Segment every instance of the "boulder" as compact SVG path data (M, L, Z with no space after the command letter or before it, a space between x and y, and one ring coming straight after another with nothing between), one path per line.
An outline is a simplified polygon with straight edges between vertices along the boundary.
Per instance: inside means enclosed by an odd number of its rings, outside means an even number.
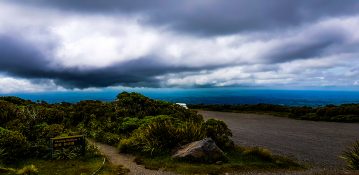
M183 146L172 155L172 158L179 160L184 160L196 162L213 163L220 161L227 161L227 158L224 153L215 143L211 138L205 138L205 139L193 142Z

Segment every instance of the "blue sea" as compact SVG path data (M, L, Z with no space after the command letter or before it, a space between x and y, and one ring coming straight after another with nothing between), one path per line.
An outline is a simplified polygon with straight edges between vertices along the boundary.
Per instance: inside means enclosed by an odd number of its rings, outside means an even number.
M349 90L344 91L332 90L284 90L262 89L223 88L205 88L189 89L167 88L128 88L120 90L109 89L94 91L81 91L59 92L29 93L1 94L4 95L11 95L34 101L41 100L47 101L48 103L69 102L73 103L83 100L92 100L111 101L115 99L117 94L123 91L134 92L139 92L151 98L173 102L178 102L190 104L254 104L263 103L284 105L297 106L320 106L330 104L359 103L359 91Z

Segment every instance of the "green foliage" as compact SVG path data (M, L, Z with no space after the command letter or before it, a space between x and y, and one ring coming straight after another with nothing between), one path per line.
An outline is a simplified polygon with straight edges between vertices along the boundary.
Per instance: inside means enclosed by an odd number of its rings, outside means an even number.
M176 131L177 139L179 144L182 145L195 141L197 141L205 138L206 136L205 130L203 130L203 124L202 122L198 123L193 121L186 121L184 122L179 124Z
M56 137L60 135L64 130L64 126L60 124L54 124L50 125L47 125L42 129L41 136L48 139Z
M57 124L62 123L66 116L66 115L65 111L59 109L53 108L43 108L40 112L39 110L40 115L42 115L44 119L45 122L49 124Z
M178 105L162 101L150 99L138 93L133 93L123 92L118 95L116 100L114 103L117 115L134 118L133 117L141 119L147 116L152 116L167 115L177 119L186 120L191 119L189 120L200 121L204 119L199 115L195 112L186 109Z
M2 154L4 155L3 160L6 161L12 161L22 157L27 153L27 151L29 144L27 141L26 137L25 137L20 133L16 131L13 131L5 129L0 127L0 148L4 149Z
M25 105L32 104L34 103L29 100L25 100L18 97L12 96L2 96L4 97L0 97L0 100L6 101L12 103L16 105Z
M204 132L205 132L207 137L211 137L219 147L223 150L230 150L234 148L234 142L229 138L232 137L232 133L231 131L224 122L219 120L213 119L208 119L204 124Z
M174 148L191 142L203 139L206 136L202 129L202 123L196 123L191 121L181 122L172 118L161 116L161 117L154 119L149 124L143 125L138 129L134 131L130 138L121 140L119 147L120 151L125 152L138 152L147 154L154 155L166 154Z
M86 157L89 158L99 157L101 156L101 152L99 151L98 147L97 147L93 144L90 143L86 141Z
M21 161L18 165L12 165L19 169L5 168L0 168L0 174L3 173L2 169L7 169L4 175L15 175L18 170L26 166L30 165L34 165L38 170L38 174L45 175L78 175L83 174L90 175L94 172L100 167L102 166L103 161L103 157L95 157L91 158L87 157L82 159L66 160L50 160L52 161L41 159L29 159ZM97 174L106 175L116 175L115 166L113 171L112 168L113 168L107 161L104 168Z
M128 117L124 118L122 123L119 125L118 132L119 133L126 135L130 134L131 133L135 130L139 128L141 126L148 125L148 124L153 122L154 121L158 121L171 120L175 119L173 117L166 115L160 115L156 116L147 116L142 119L137 118L133 117Z
M344 152L342 156L340 157L343 158L347 163L347 167L350 169L355 170L359 170L359 141L356 141L352 148L350 148Z
M64 148L57 150L54 151L53 155L53 159L60 160L70 160L78 158L80 155L80 148L76 147L67 147L69 148Z
M264 148L256 147L252 148L245 148L241 151L243 151L242 154L247 156L251 156L255 158L258 158L265 161L271 161L273 158L272 153L268 150Z
M105 102L89 100L79 102L74 104L68 103L49 104L45 102L39 102L35 103L14 97L0 97L0 118L1 122L0 127L13 131L22 137L26 143L26 149L15 149L19 156L22 152L22 157L27 158L31 157L38 158L50 157L49 139L66 134L76 133L85 135L98 141L113 145L119 144L122 151L126 150L132 152L137 152L149 155L168 153L173 149L184 144L202 139L209 136L215 140L220 147L227 148L230 142L228 131L224 124L219 122L204 122L203 117L195 112L174 104L157 100L153 100L137 93L131 93L123 92L117 96L116 100L112 102ZM55 157L62 159L71 159L77 156L68 149L55 151ZM10 155L7 142L2 142L0 148L4 149L4 155ZM214 134L217 129L218 133Z
M0 118L1 124L0 122L0 127L7 123L9 121L15 118L16 116L16 106L13 104L9 102L0 100Z
M37 168L36 169L35 165L30 165L26 166L16 172L16 174L21 175L37 175L39 172Z
M146 97L138 93L130 93L124 92L117 95L116 103L116 106L120 114L126 116L133 116L138 118L146 116L155 115L159 109L159 105L153 100Z
M149 124L153 122L160 121L172 120L176 120L177 119L173 117L168 115L158 115L156 116L147 116L140 121L140 125L145 125Z
M122 137L118 135L113 133L107 132L103 133L103 131L100 135L99 133L97 140L101 142L106 143L110 145L116 145L120 142L121 138Z
M119 128L119 130L123 133L130 133L136 129L141 125L142 121L142 120L135 117L125 117Z
M174 125L170 120L163 121L153 122L136 130L130 138L122 140L120 143L120 150L124 152L129 151L139 151L143 153L159 154L163 151L166 152L178 144L178 141L176 137L176 132L177 128Z

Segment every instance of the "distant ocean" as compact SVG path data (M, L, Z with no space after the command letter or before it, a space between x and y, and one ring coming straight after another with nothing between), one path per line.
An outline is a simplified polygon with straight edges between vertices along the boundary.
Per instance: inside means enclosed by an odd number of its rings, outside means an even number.
M318 106L330 104L359 103L359 91L345 91L323 90L276 90L254 89L228 88L208 88L186 89L181 89L163 88L159 89L151 88L135 88L131 89L125 89L126 91L133 92L139 92L151 98L173 102L180 102L190 104L254 104L263 103L284 105L297 106ZM83 100L92 100L111 101L115 99L116 95L123 90L107 90L98 91L58 92L34 93L1 94L4 95L11 95L34 101L41 100L47 101L48 103L67 102L77 102Z

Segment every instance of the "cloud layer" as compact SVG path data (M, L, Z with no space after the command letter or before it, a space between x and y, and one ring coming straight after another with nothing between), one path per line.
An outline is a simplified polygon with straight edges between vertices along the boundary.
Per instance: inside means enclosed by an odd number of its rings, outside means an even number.
M0 92L35 91L30 89L22 89L18 86L35 87L44 91L79 88L99 88L112 86L149 87L216 87L220 86L315 87L329 86L357 88L359 80L359 34L357 30L359 26L359 2L355 1L340 2L336 1L309 0L290 2L280 0L271 2L259 0L235 0L221 1L217 0L183 1L122 1L100 1L90 0L84 1L56 0L52 1L38 0L21 1L15 0L0 1L0 84L9 84L0 88Z

